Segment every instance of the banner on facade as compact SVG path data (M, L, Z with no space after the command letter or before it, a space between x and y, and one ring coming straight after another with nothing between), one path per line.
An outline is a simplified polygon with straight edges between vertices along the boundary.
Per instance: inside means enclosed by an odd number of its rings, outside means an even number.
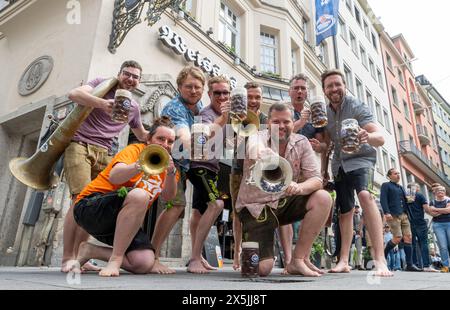
M338 16L339 4L339 0L316 0L316 21L315 25L316 35L316 45L318 45L326 38L330 36L335 36L337 31Z

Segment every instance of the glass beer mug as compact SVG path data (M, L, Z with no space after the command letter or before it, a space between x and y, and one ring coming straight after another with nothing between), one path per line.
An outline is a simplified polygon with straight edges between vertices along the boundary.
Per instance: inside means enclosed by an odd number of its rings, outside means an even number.
M317 96L312 98L310 106L311 116L311 122L314 128L321 128L325 127L328 123L326 106L324 98L320 96Z
M360 142L358 136L360 129L357 119L344 119L341 124L341 130L340 134L341 146L342 152L349 154L357 153L360 149Z

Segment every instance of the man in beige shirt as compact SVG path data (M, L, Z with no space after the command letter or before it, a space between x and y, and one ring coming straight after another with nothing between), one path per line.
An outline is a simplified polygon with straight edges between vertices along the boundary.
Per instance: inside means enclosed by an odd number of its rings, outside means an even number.
M309 262L309 256L313 242L325 223L331 208L331 197L326 191L322 190L322 179L314 152L309 142L305 137L294 133L293 112L291 107L284 104L276 103L271 106L269 112L268 130L261 131L249 139L248 146L248 158L244 160L244 173L236 205L236 209L243 224L243 241L249 241L258 242L260 255L259 276L267 276L273 268L274 258L273 246L275 229L281 225L286 225L302 219L299 233L302 237L295 249L293 258L287 267L289 274L300 274L306 276L320 276L320 271ZM266 193L246 182L250 175L250 168L257 159L267 156L276 156L276 154L284 158L290 163L293 174L293 181L284 192L273 194Z

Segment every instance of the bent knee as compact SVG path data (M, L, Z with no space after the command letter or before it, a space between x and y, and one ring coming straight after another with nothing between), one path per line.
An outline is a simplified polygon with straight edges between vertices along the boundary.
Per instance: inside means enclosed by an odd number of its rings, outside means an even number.
M371 199L372 199L372 195L369 191L365 190L362 191L358 193L358 198L359 200L363 200L367 201Z
M144 205L147 205L150 199L150 194L146 191L143 189L139 188L135 188L128 193L126 197L126 200L134 202L141 202L146 204Z
M260 262L258 268L258 272L259 276L264 277L268 276L271 272L273 267L274 260L272 259L267 259Z
M322 190L318 190L312 194L311 198L312 198L314 202L312 207L317 206L322 207L331 208L332 204L332 200L330 195L327 191L320 189Z

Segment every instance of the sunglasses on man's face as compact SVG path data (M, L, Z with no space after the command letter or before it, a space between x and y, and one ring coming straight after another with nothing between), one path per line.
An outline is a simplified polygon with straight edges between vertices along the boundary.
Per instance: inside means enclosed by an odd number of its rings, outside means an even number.
M230 95L230 92L228 91L213 91L213 95L216 97L220 97L222 95L226 97Z

